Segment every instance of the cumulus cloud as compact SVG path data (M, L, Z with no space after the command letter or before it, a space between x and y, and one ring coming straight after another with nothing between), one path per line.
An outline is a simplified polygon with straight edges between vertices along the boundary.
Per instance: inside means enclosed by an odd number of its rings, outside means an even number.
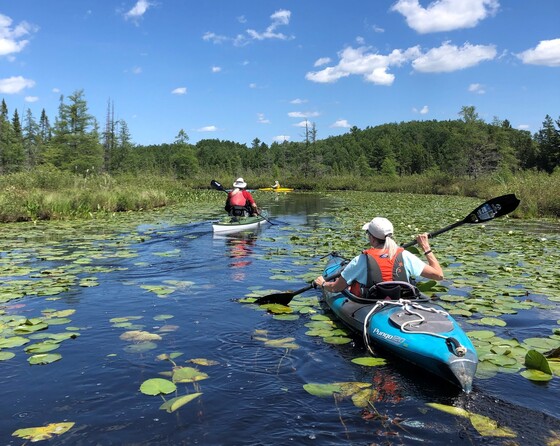
M395 76L387 71L393 66L400 66L410 60L420 56L421 52L418 46L402 51L397 49L386 55L370 52L370 48L364 46L357 48L347 47L338 54L340 59L337 65L327 67L322 70L314 72L308 72L305 77L312 82L325 83L333 83L342 78L352 75L361 75L366 81L379 85L390 85L394 82Z
M429 111L429 107L426 105L421 108L422 109L413 108L413 112L416 113L418 113L424 115L428 113Z
M340 119L336 121L329 127L338 128L350 128L351 126L346 119Z
M305 118L316 117L320 115L318 112L289 112L288 115L289 117L296 118Z
M14 27L12 19L6 15L0 14L0 56L9 56L20 52L28 45L29 41L25 37L39 30L36 26L24 21Z
M529 130L530 128L530 126L526 124L521 124L516 127L520 130Z
M134 6L124 14L125 19L133 21L137 21L141 19L147 11L152 5L148 0L138 0Z
M270 123L270 119L269 121L265 116L264 113L257 113L257 122L263 124L268 124Z
M0 79L0 93L7 94L16 94L27 88L31 88L35 85L35 81L25 78L21 76L13 76L13 77L2 79Z
M472 83L474 84L470 84L468 88L468 91L471 92L478 94L484 94L486 93L485 89L483 85L478 83Z
M275 12L270 16L271 23L264 31L260 32L254 29L247 29L244 34L238 34L233 37L226 36L217 34L213 32L207 32L202 36L203 40L218 44L225 42L231 42L236 46L242 46L246 45L251 41L261 41L269 39L286 40L292 40L294 37L278 31L278 27L289 25L291 17L291 11L283 9ZM242 16L238 20L241 24L246 22L245 16Z
M220 44L228 40L231 40L227 37L222 35L219 35L213 32L207 32L203 35L202 39L216 44Z
M277 142L281 143L290 140L290 136L286 135L278 135L273 138L274 141Z
M185 87L179 87L177 88L173 89L171 93L177 95L183 95L187 93L187 88Z
M450 31L458 29L471 28L475 27L479 22L491 16L495 15L500 5L498 0L440 0L431 2L426 8L420 5L419 0L399 0L392 6L391 10L398 12L404 16L409 27L422 34L426 33Z
M24 99L25 102L32 103L36 102L40 99L36 96L26 96Z
M211 67L212 74L213 73L217 73L222 71L222 68L218 66L215 66Z
M414 59L412 63L413 68L417 71L427 73L451 72L471 67L478 65L481 61L491 60L496 57L497 51L494 45L472 45L466 42L462 47L458 47L445 41L440 47L431 49L426 53L421 56Z
M218 130L218 128L214 125L208 125L210 126L205 126L198 129L196 130L199 132L214 132Z
M315 67L322 66L327 64L331 62L331 59L328 57L323 57L318 59L317 59L314 64Z
M304 128L312 126L311 125L311 124L308 120L304 120L304 121L299 122L295 124L293 124L293 126L298 127Z
M523 63L527 64L548 66L553 67L560 66L560 38L557 39L540 41L538 45L534 48L526 50L521 53L517 54L517 57L522 60Z
M270 16L272 23L268 26L264 32L260 33L252 29L245 30L251 38L256 40L273 39L287 40L291 38L290 37L276 31L279 26L284 26L289 24L290 19L291 15L291 11L287 10L278 10Z

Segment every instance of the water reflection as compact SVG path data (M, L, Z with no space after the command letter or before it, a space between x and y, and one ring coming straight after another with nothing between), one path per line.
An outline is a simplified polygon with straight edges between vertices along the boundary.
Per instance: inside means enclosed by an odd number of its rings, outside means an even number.
M238 233L220 234L213 234L214 241L219 241L223 240L225 254L230 260L228 265L232 280L239 282L243 282L246 278L247 272L246 267L250 266L253 261L252 257L258 236L260 231L258 229L253 231L243 231Z

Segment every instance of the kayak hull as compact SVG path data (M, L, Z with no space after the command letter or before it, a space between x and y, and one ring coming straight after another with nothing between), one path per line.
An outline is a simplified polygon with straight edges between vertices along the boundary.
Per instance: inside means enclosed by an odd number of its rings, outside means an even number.
M231 217L229 216L223 219L212 224L212 228L214 233L231 233L255 229L264 224L268 222L264 217L257 215L258 216L244 217Z
M478 356L471 341L456 321L439 306L428 302L429 298L393 301L373 300L357 299L347 291L337 293L324 292L324 301L337 317L353 330L362 334L364 341L369 349L378 348L419 367L459 387L468 393L472 390L472 384L478 362ZM324 272L324 276L334 273L342 267L342 259L334 256Z
M294 190L293 188L286 188L282 187L278 188L266 187L268 188L260 188L257 190L261 191L265 191L282 192L290 192Z

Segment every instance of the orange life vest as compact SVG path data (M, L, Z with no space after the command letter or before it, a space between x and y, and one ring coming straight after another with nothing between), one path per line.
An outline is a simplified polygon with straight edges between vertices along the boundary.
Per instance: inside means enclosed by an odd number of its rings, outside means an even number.
M385 281L408 281L408 279L404 265L402 253L405 250L401 247L399 247L395 256L391 260L384 249L374 248L370 248L363 251L363 255L366 255L367 261L367 284L361 284L358 282L353 282L350 288L350 292L357 296L362 296L362 287L368 289L377 283Z

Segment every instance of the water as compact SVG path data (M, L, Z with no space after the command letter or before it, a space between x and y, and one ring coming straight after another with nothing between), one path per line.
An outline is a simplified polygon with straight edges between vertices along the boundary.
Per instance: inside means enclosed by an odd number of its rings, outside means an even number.
M46 309L76 309L69 324L49 327L50 331L63 332L68 325L79 328L80 337L63 342L58 350L63 359L48 365L30 366L22 347L12 349L17 357L0 363L0 434L1 444L18 445L25 442L10 435L17 429L67 421L76 423L68 432L49 441L52 445L254 445L489 444L514 444L507 439L480 436L467 419L429 409L427 402L454 405L491 418L516 430L518 445L542 444L554 434L560 434L559 379L539 385L514 374L501 373L490 379L475 379L474 391L468 396L411 367L389 359L388 365L369 369L350 362L352 358L368 354L358 336L351 345L330 345L306 334L309 314L292 321L277 320L262 310L237 302L253 287L276 290L301 288L307 283L298 277L279 281L271 277L283 270L303 274L310 269L286 244L286 238L300 234L301 228L317 228L329 220L328 212L337 207L337 200L317 195L294 195L267 202L274 223L258 231L240 235L213 236L209 219L186 224L141 225L138 233L150 235L129 240L125 248L114 247L114 253L130 250L135 257L107 256L108 247L101 247L88 266L112 267L114 271L80 275L98 277L99 287L72 287L50 302L39 296L25 297L4 306L6 313L35 317ZM179 395L200 391L203 395L171 414L159 409L163 398L141 394L139 387L147 379L162 377L173 368L171 362L157 359L159 354L183 353L173 360L179 365L196 367L210 377L197 383L177 384ZM307 393L302 386L309 383L371 382L378 391L374 406L378 414L358 408L348 399L318 398ZM120 335L135 328L161 335L155 349L136 353ZM535 329L534 312L514 314L511 330L551 330L555 320L545 320ZM275 339L294 338L297 349L268 348L259 338ZM159 296L141 286L173 286L173 293ZM132 328L117 327L112 318L137 317ZM29 259L30 265L53 268L65 262ZM197 366L187 361L198 357L217 362L214 366ZM56 245L60 249L83 249L65 241ZM312 289L305 296L319 296Z

